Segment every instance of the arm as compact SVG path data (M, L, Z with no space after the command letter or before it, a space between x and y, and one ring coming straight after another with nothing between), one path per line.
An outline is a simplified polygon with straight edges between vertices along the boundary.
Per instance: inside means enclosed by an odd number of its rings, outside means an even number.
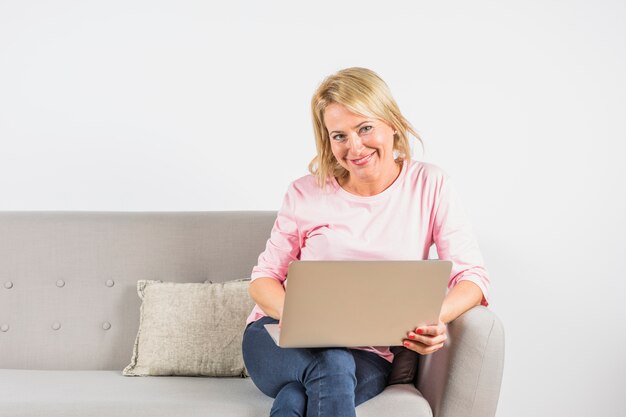
M449 291L443 302L438 323L409 330L404 346L425 356L442 348L447 338L447 330L446 325L477 305L487 306L490 283L490 279L484 266L482 257L467 216L460 203L453 183L447 174L442 172L433 191L435 197L433 223L432 222L433 238L440 259L452 261L452 269L448 284Z
M436 189L436 200L432 225L433 235L433 240L436 246L439 259L448 260L453 262L450 278L448 284L449 291L442 307L442 315L446 324L478 304L488 306L489 302L490 277L485 267L481 252L468 217L463 208L454 184L449 176L443 173L438 182ZM475 305L476 289L481 291L480 300ZM456 287L463 282L463 288Z
M481 304L483 296L482 290L476 284L471 281L461 281L449 291L444 300L441 311L440 320L445 324L449 323L473 307Z
M301 239L295 212L295 206L297 195L292 182L284 196L282 205L278 213L265 249L259 256L257 264L252 270L250 285L248 289L249 294L261 310L270 317L280 320L282 316L285 294L285 282L289 264L300 257Z
M270 277L260 277L250 283L248 290L250 295L257 305L269 316L278 320L281 320L285 296L285 291L281 283L275 279Z

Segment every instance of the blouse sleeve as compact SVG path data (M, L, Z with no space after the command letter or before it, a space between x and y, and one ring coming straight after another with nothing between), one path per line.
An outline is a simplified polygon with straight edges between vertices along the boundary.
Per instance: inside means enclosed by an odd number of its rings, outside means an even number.
M275 279L284 285L289 264L300 257L301 241L295 213L295 204L297 196L292 183L288 188L284 196L281 208L279 210L264 251L259 255L257 265L253 267L251 275L251 282L258 278L265 277L270 277Z
M452 288L461 281L467 280L473 282L482 290L483 296L480 305L487 306L489 302L490 279L484 265L483 259L468 218L461 204L455 187L449 175L444 173L438 184L438 195L436 202L433 231L433 238L436 246L439 259L453 261L451 273L447 288Z

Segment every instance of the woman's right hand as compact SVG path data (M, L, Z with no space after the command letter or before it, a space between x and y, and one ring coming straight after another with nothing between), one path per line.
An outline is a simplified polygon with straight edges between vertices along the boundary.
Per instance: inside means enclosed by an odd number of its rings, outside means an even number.
M275 319L279 319L282 315L282 311L285 297L285 289L279 281L273 278L267 277L261 277L251 282L248 291L251 297L254 301L261 309L265 314Z

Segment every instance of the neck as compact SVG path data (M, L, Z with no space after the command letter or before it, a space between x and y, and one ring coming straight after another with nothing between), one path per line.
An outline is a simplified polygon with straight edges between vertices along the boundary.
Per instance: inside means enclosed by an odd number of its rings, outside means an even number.
M375 180L371 182L356 182L349 176L339 182L342 187L343 188L351 193L362 196L372 196L381 193L394 183L401 171L402 163L394 161L392 169L388 170L389 174L378 180Z

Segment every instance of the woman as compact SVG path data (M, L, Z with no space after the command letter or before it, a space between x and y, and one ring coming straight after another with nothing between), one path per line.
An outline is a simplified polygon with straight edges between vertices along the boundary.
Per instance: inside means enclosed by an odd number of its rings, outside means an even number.
M420 138L400 111L384 81L370 70L363 68L347 68L327 77L317 89L311 101L317 150L317 155L309 166L310 174L295 180L289 185L266 247L252 271L249 291L256 304L248 319L242 345L245 364L255 385L265 394L275 398L270 416L355 416L355 407L380 393L385 388L394 357L387 345L349 348L279 348L262 326L269 323L280 323L285 296L286 274L289 263L294 260L326 260L427 259L431 245L435 244L440 258L453 261L452 273L438 323L408 330L403 346L425 356L443 348L447 335L446 324L476 305L488 305L489 278L466 215L460 206L450 177L437 165L411 160L408 133Z

